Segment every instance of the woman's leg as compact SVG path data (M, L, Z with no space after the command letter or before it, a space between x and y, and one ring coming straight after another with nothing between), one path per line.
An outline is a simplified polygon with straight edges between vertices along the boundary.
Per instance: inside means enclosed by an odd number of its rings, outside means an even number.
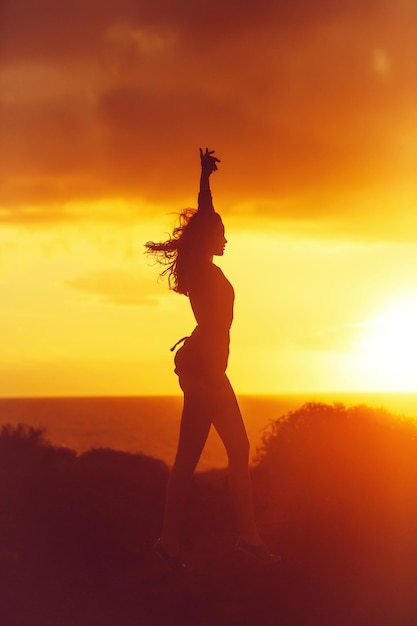
M249 470L249 442L239 406L235 394L226 376L225 381L215 394L215 400L214 413L212 417L212 422L222 440L227 452L229 465L229 482L238 522L241 539L251 544L256 545L262 543L256 526L253 508L251 484Z
M160 541L169 554L176 556L179 552L179 540L184 511L194 472L207 439L211 424L210 412L206 401L207 397L200 382L192 377L181 376L180 383L184 393L184 402L182 414L178 447L176 456L167 487L164 520Z

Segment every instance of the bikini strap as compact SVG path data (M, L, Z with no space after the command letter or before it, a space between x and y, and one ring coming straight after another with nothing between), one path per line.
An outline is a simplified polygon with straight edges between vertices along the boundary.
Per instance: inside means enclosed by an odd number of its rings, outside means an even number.
M189 338L189 336L185 336L176 342L170 349L171 352L174 351L177 346L182 343L187 339Z

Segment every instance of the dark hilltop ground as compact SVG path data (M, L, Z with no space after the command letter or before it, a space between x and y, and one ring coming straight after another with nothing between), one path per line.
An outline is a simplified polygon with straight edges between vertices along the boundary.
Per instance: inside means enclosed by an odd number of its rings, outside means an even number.
M4 626L245 626L415 626L417 622L417 420L399 418L365 406L347 408L342 405L308 404L271 423L252 469L256 511L261 531L270 548L282 556L281 564L267 567L235 553L236 526L229 498L226 469L196 474L184 531L184 556L193 569L186 577L170 574L150 550L160 527L168 468L163 462L142 455L99 449L82 454L50 445L42 432L25 426L3 426L0 438L0 623Z

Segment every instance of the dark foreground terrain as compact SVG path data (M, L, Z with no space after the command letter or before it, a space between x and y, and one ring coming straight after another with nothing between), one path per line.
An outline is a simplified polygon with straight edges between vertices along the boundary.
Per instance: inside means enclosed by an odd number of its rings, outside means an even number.
M168 468L157 459L110 450L92 450L82 455L48 444L41 431L3 426L0 439L0 623L4 626L148 626L170 625L199 626L271 625L294 626L416 626L417 620L417 421L396 418L381 410L359 407L346 408L341 405L308 404L270 424L252 469L255 503L260 529L268 545L283 557L279 566L264 567L235 553L236 527L229 499L226 470L196 474L184 532L184 557L193 569L186 577L171 575L150 552L160 527Z

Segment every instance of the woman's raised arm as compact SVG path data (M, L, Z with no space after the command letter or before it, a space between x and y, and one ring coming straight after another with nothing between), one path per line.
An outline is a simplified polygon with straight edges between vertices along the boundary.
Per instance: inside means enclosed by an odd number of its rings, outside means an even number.
M214 155L214 150L209 151L207 147L204 153L200 147L201 172L200 181L200 188L198 198L198 212L207 214L210 213L214 213L214 207L213 205L209 179L212 173L218 169L216 164L221 161L216 157Z

